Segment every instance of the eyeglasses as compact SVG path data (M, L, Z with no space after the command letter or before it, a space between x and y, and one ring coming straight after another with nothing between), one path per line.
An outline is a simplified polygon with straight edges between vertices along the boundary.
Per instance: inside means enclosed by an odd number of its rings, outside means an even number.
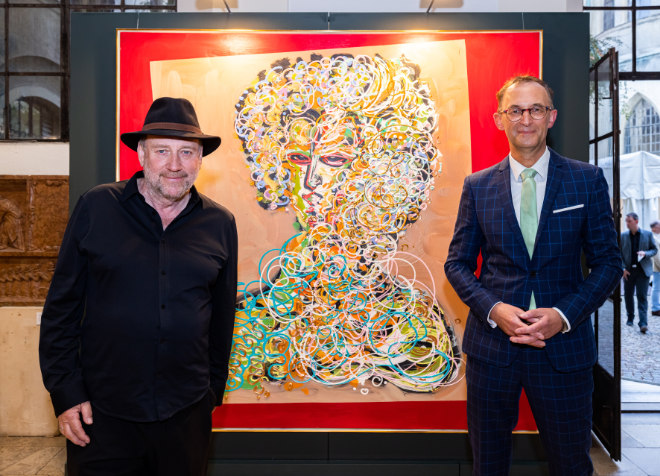
M533 106L529 108L524 108L514 107L506 110L500 111L500 114L506 114L509 121L513 122L517 122L521 120L523 116L525 111L529 112L532 119L539 120L544 118L547 114L547 112L553 110L554 108L546 106Z

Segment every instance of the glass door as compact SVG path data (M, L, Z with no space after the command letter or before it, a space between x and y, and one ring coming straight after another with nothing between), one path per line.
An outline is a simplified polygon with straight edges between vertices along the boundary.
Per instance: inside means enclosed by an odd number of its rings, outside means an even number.
M621 460L621 328L621 292L618 285L612 294L594 315L593 322L598 352L598 360L594 368L593 431L614 460ZM621 228L620 184L619 175L620 169L619 158L620 154L618 53L612 48L590 68L590 88L591 96L590 127L591 131L590 148L590 161L602 167L610 187L614 222L619 240Z

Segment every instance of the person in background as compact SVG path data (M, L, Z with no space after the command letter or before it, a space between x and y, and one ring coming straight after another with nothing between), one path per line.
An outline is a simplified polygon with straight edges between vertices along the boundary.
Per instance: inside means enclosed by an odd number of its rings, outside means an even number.
M468 176L465 180L453 237L445 265L447 279L470 309L463 338L463 349L468 359L466 365L468 429L474 460L474 475L505 475L509 473L512 448L512 429L516 427L521 389L525 390L547 454L551 475L592 475L593 467L590 457L593 379L592 371L597 355L590 315L602 304L621 278L621 264L607 186L602 170L592 165L563 157L546 146L546 135L557 119L550 87L544 82L533 76L518 76L507 81L496 95L498 108L493 116L496 127L506 133L511 153L496 165ZM581 262L583 252L590 272L584 279ZM481 254L482 259L480 276L475 275Z
M222 139L202 133L192 104L188 100L164 97L155 100L147 113L142 131L123 133L120 139L136 152L143 169L128 180L96 186L81 196L67 226L42 316L39 352L44 385L49 390L61 433L67 438L67 463L69 476L200 476L206 474L213 408L221 403L228 374L228 361L232 342L237 284L237 233L234 217L228 210L197 192L193 184L202 164L202 158L217 149Z
M660 254L656 253L652 258L653 264L652 287L652 299L651 314L654 316L660 316ZM650 227L654 237L656 247L660 246L660 221L655 221L650 224Z
M621 253L624 265L623 277L624 281L624 297L627 315L627 326L633 326L635 315L634 295L637 295L637 307L639 315L639 329L644 335L648 330L648 287L653 268L653 264L651 258L657 254L657 248L652 233L639 227L639 221L637 213L631 212L626 215L625 220L628 230L623 232L621 236Z

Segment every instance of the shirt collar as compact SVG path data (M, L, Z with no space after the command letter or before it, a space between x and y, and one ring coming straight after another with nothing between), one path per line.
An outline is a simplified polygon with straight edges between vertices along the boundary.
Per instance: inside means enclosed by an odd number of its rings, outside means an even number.
M134 195L139 194L137 183L137 180L144 177L144 171L138 171L127 181L122 196L122 201L126 201Z
M546 145L544 153L542 155L532 167L537 173L538 177L537 181L543 181L547 177L550 157L550 152ZM509 153L509 163L514 179L519 182L522 181L520 174L527 168L517 161Z

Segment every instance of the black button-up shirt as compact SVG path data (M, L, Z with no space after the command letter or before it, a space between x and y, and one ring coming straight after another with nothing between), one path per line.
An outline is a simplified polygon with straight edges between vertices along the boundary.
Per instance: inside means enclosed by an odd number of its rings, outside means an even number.
M639 250L640 233L639 230L635 233L630 232L631 248L631 253L630 262L633 269L638 269L638 259L637 254Z
M69 221L42 316L40 348L40 359L45 385L51 395L56 415L87 400L105 414L140 422L163 420L204 397L211 388L220 404L228 373L228 362L232 340L237 282L237 234L234 218L230 212L193 189L188 205L165 230L157 213L138 191L137 181L144 173L139 172L129 180L95 187L81 197Z

